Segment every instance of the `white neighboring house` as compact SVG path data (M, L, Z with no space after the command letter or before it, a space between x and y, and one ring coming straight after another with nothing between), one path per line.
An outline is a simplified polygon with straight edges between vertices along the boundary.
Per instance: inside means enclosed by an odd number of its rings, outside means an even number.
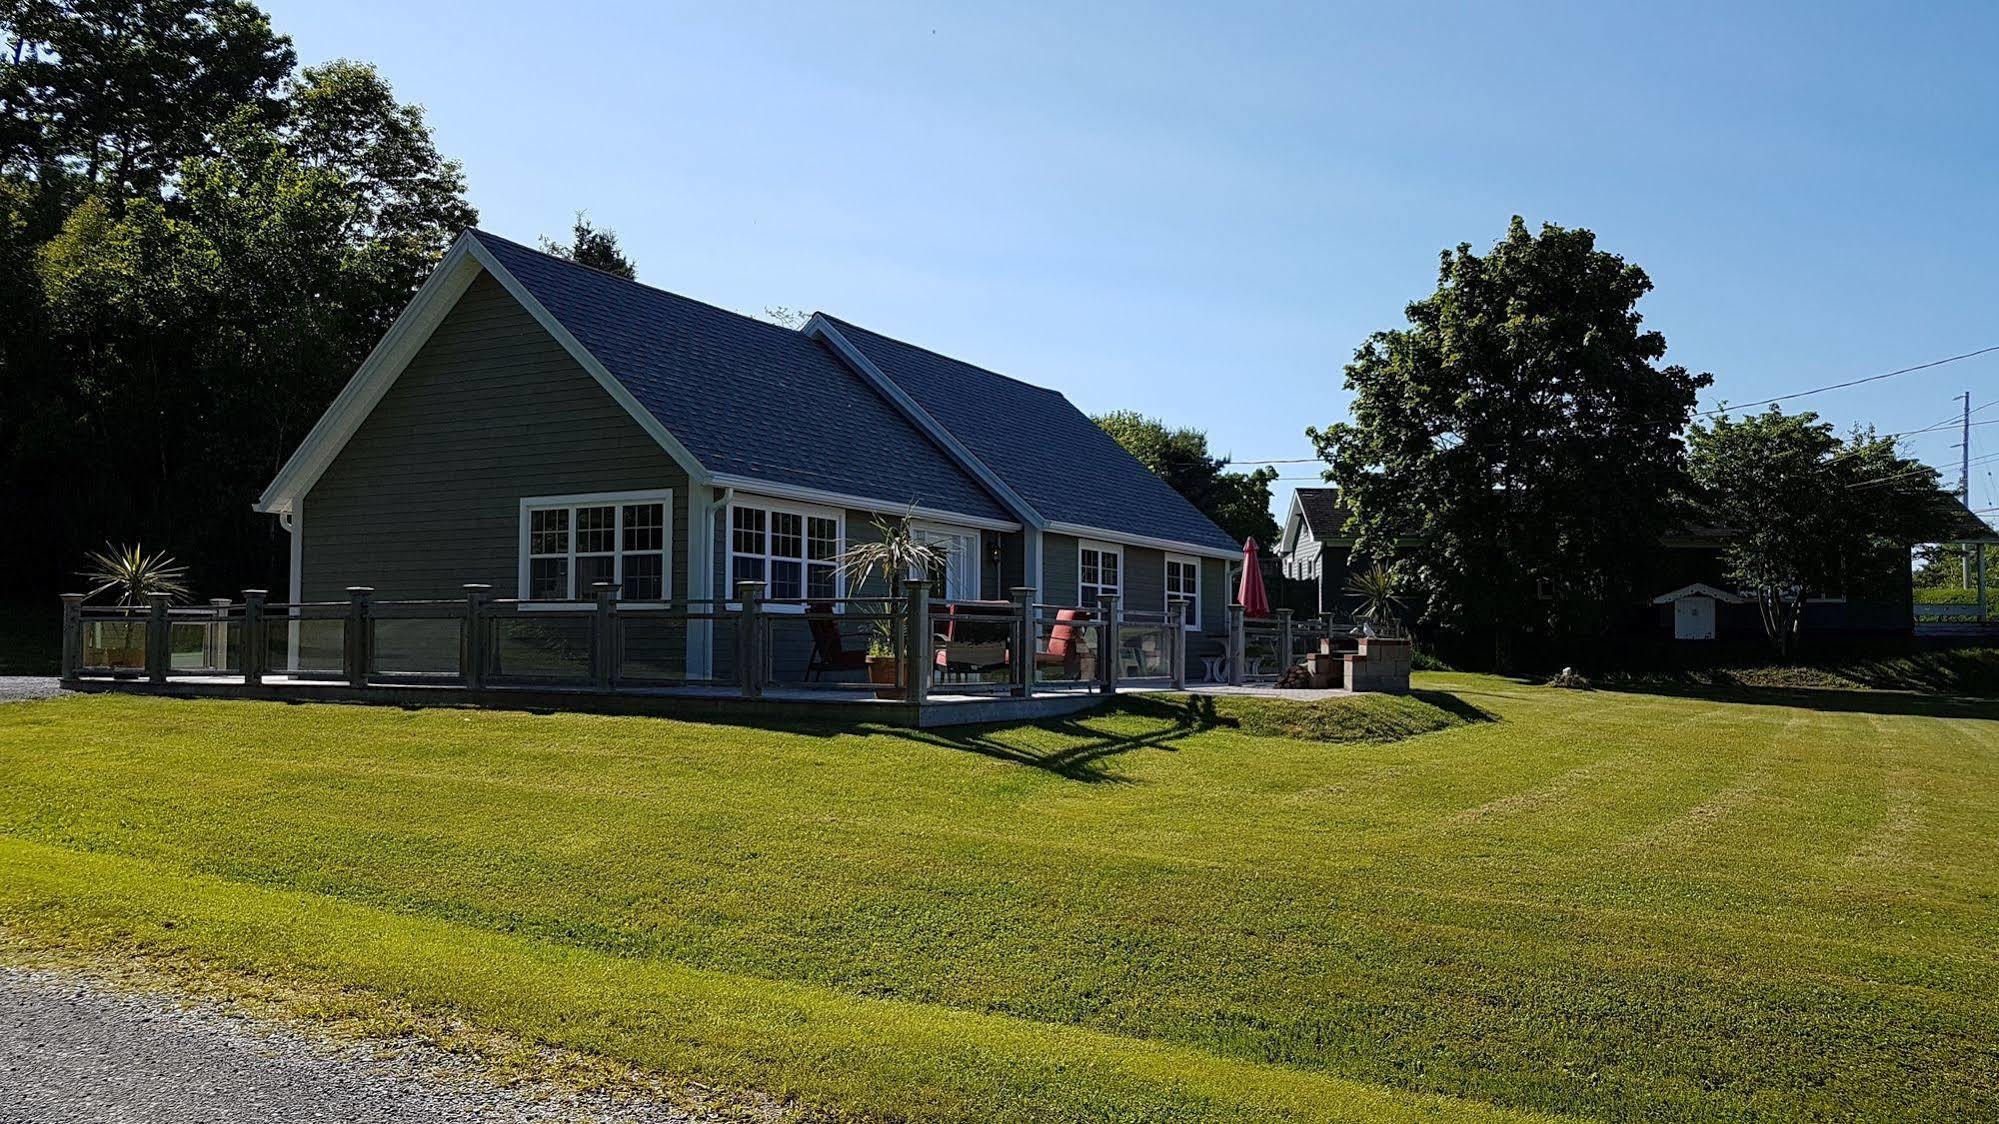
M1712 640L1716 638L1718 606L1723 604L1738 605L1747 603L1748 599L1730 591L1705 583L1696 582L1653 598L1653 605L1673 605L1673 637L1677 640Z

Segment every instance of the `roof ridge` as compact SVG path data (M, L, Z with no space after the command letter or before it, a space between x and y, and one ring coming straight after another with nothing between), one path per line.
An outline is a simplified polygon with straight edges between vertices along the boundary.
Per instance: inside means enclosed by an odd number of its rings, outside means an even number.
M472 227L469 232L479 237L492 240L565 266L594 273L615 282L631 286L727 315L760 327L802 339L806 338L801 331L718 305L617 274L524 244L478 227Z
M1054 388L1042 386L918 344L874 330L820 310L818 314L840 326L856 329L890 342L1008 381L1029 389L1066 398L1063 392Z

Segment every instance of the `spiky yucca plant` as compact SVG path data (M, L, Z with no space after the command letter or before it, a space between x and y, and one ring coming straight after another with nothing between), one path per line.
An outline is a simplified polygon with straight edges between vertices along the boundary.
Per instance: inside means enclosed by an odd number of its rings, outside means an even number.
M78 575L93 585L86 597L95 597L108 592L117 591L117 605L134 607L143 605L150 594L165 593L174 601L185 599L188 593L185 581L186 568L162 552L149 553L139 544L117 546L107 543L102 551L92 552L87 557L88 567ZM124 620L115 626L118 637L114 655L109 640L99 637L107 652L106 659L115 666L136 666L140 661L136 653L136 633L139 622L127 614Z
M1377 563L1367 570L1351 576L1345 587L1345 592L1359 600L1361 604L1353 616L1371 632L1400 627L1395 614L1404 604L1396 593L1394 579L1385 566Z
M143 605L151 594L166 593L175 601L184 600L189 593L185 582L186 568L164 552L148 553L140 543L118 546L107 543L102 551L93 552L87 556L88 568L79 575L94 585L87 596L92 597L116 590L119 605Z
M879 575L884 579L890 598L900 597L905 579L912 574L927 574L946 566L949 556L949 549L920 539L906 516L893 520L875 519L873 523L879 533L877 540L851 544L837 558L839 572L848 578L850 589L863 585L872 577ZM876 620L871 626L870 653L877 655L889 655L895 652L894 627L890 620Z

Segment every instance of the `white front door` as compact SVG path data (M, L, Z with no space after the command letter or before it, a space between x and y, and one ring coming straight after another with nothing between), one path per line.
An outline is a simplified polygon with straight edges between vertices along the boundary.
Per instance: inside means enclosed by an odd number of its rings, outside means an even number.
M1674 634L1677 640L1712 640L1715 636L1715 600L1706 596L1687 596L1675 601Z

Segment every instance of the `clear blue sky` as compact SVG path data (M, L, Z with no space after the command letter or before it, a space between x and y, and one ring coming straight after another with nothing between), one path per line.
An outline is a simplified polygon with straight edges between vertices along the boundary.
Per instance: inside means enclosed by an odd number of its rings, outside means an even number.
M1988 4L1620 5L1403 5L823 4L801 5L266 0L307 63L344 55L378 63L404 99L425 104L443 150L462 160L485 228L524 241L564 231L575 208L616 229L646 282L740 311L814 307L1066 393L1087 411L1129 406L1208 430L1215 448L1244 458L1308 456L1303 427L1344 416L1340 369L1369 330L1399 324L1403 304L1431 289L1440 248L1495 240L1512 214L1594 229L1602 246L1646 267L1657 288L1641 307L1671 343L1670 360L1717 374L1713 397L1740 402L1999 344L1999 137L1999 10ZM1808 400L1829 418L1901 431L1943 419L1966 388L1977 405L1999 398L1999 354ZM1998 463L1974 468L1974 506L1999 504ZM1954 473L1954 435L1930 434L1913 448ZM1974 453L1999 450L1998 424L1974 431Z

